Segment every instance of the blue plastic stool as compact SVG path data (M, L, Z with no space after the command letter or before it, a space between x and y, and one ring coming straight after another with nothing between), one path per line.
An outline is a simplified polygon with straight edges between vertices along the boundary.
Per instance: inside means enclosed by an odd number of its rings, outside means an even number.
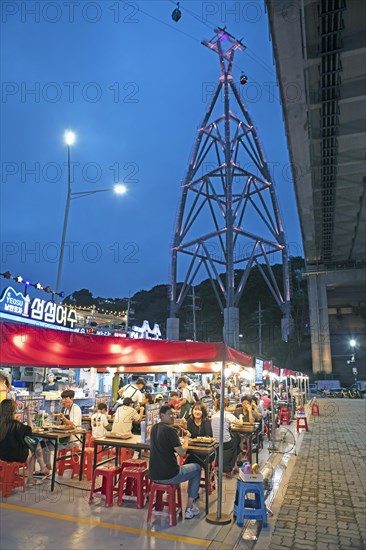
M237 485L234 507L234 517L235 515L238 527L243 527L244 519L249 519L262 520L263 524L263 527L267 527L267 513L264 496L263 481L257 482L246 482L238 480ZM254 499L246 497L249 493L254 495Z

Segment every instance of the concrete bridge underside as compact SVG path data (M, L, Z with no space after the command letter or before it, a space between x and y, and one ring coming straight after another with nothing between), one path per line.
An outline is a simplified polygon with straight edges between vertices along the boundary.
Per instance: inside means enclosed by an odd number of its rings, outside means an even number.
M358 377L366 379L365 357L366 307L366 159L366 1L357 0L266 0L285 122L304 246L309 294L313 371L325 375L352 376L352 369L346 362L350 356L349 341L352 336L357 340L357 359Z

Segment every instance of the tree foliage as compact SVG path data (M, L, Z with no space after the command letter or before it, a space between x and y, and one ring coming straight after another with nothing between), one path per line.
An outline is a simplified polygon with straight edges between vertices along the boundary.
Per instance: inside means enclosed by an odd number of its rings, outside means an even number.
M307 370L311 361L311 353L308 314L307 286L302 276L304 268L304 259L296 257L290 261L291 289L291 308L294 321L294 332L289 341L284 343L281 334L281 321L282 315L258 268L252 269L239 304L240 333L242 337L240 341L240 349L248 354L258 356L259 342L259 301L261 305L261 320L262 356L270 359L281 368L291 368L295 370ZM196 318L196 338L200 341L223 341L223 318L211 282L208 278L195 286ZM140 324L146 319L152 325L158 322L165 337L166 320L169 315L169 286L161 284L154 287L150 290L141 290L130 298L130 324ZM107 309L109 304L112 311L126 311L128 298L94 298L89 290L83 289L73 293L76 305L83 307L93 305ZM182 340L193 339L193 297L189 294L180 312L180 336ZM276 264L271 267L280 282L282 278L282 265ZM235 275L236 281L242 276L242 270L236 270Z

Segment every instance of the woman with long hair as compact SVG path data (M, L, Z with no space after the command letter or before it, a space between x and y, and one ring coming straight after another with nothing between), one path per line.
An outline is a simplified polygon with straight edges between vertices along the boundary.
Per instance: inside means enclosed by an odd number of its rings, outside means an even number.
M187 420L187 429L191 434L191 438L202 437L212 437L212 428L210 420L208 419L207 410L204 404L200 403L195 403L192 408L191 414Z
M190 432L192 440L198 437L212 437L212 430L211 421L208 419L206 406L201 403L195 403L192 408L191 414L185 423L185 419L181 421L182 427L186 426L187 430ZM193 463L199 463L202 467L202 460L194 454L188 454L187 458L185 461L186 464ZM215 459L213 456L211 462Z
M32 436L32 422L29 409L26 408L28 426L22 423L15 418L16 408L16 404L14 400L6 399L0 403L0 460L7 462L15 462L24 463L28 458L28 484L33 485L37 483L33 476L36 456L29 449L25 442L25 436ZM38 443L36 450L37 458L41 468L41 472L46 475L50 474L44 463L41 447Z
M237 457L240 452L240 436L236 433L231 432L230 428L232 423L236 423L237 419L233 414L225 410L229 406L229 402L226 398L224 401L224 422L223 445L223 470L227 475L229 477L236 463ZM211 419L214 437L219 441L220 429L220 412L221 406L220 399L216 399L214 403L215 411Z

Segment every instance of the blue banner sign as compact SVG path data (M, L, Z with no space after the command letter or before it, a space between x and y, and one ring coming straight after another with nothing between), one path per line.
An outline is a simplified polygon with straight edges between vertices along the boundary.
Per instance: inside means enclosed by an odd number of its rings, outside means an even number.
M39 298L30 299L29 295L24 296L21 292L16 292L12 287L8 287L4 291L0 301L0 311L18 317L32 319L35 321L44 322L61 326L68 327L73 329L77 321L77 314L75 309L59 304Z

